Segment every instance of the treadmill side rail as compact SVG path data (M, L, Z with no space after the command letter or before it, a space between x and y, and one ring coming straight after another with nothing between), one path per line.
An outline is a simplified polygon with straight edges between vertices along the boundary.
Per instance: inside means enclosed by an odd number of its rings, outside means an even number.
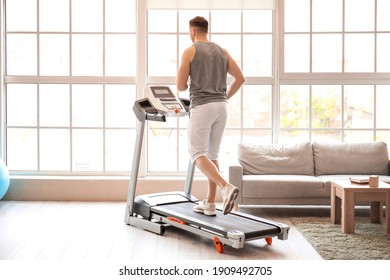
M278 239L283 240L287 240L288 238L290 228L288 225L281 223L269 220L264 218L241 212L232 211L231 214L239 216L256 221L264 223L269 224L276 226L280 228L280 233L277 235Z
M242 233L236 231L235 233L228 233L227 237L214 232L202 229L189 224L179 223L173 220L166 217L154 214L154 219L158 219L162 222L187 231L204 237L213 240L216 235L223 244L228 245L234 248L239 249L244 247L245 239L245 235Z

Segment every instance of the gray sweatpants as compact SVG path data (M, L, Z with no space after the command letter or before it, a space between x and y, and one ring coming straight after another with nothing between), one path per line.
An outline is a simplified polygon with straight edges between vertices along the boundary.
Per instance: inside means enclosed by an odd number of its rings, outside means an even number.
M190 117L188 125L188 147L192 163L200 156L206 156L211 160L217 160L223 135L227 120L227 102L213 102L207 104L199 105L190 109Z

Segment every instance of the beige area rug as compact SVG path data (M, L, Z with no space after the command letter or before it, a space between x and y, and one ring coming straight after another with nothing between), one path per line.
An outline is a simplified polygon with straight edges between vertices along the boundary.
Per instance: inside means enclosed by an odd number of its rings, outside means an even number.
M330 223L330 217L302 217L296 218L292 217L291 220L294 225L320 255L324 260L390 260L390 235L386 234L385 227L383 224L371 224L368 217L357 217L355 220L355 234L345 234L341 233L341 226Z

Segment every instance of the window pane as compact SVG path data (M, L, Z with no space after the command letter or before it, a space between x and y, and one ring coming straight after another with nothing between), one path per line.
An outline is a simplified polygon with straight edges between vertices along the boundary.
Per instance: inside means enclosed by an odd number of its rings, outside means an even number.
M100 35L72 35L72 76L102 76L103 72L103 37Z
M243 141L246 142L257 144L271 144L272 142L272 130L244 130L243 133Z
M176 32L177 30L177 11L173 10L148 10L148 32Z
M62 171L70 171L70 134L68 129L40 129L40 136L39 140L40 144L40 170L55 171L55 170Z
M37 0L7 0L5 5L6 11L6 25L7 31L37 31Z
M223 48L226 49L239 66L240 68L241 66L241 39L240 35L212 35L211 40L219 45Z
M7 165L10 170L37 170L37 129L20 129L8 128L7 131Z
M103 91L101 85L72 85L72 125L76 127L101 127L103 124Z
M342 72L342 36L338 34L323 34L319 35L313 34L312 51L312 72Z
M390 34L377 34L377 72L390 72L390 51L389 53L390 47Z
M187 128L188 126L188 116L183 116L185 117L180 117L179 120L179 127L182 128ZM190 98L186 97L184 97L188 99Z
M103 0L78 0L76 1L72 1L72 32L99 32L103 31Z
M105 28L106 32L135 32L136 30L135 26L136 16L135 17L136 9L135 0L118 0L112 1L105 1Z
M343 2L342 0L312 0L312 31L317 32L325 31L329 32L334 31L342 31Z
M240 135L240 131L238 130L226 130L225 129L220 148L219 159L220 169L222 172L227 170L230 164L231 165L237 162L237 150L238 144L241 140Z
M241 125L241 110L242 112L241 105L241 91L238 91L228 102L228 117L226 127L229 128L239 128Z
M101 130L85 129L72 129L72 158L73 160L72 165L73 171L103 171L103 134Z
M176 77L177 71L177 40L175 35L149 35L148 40L148 76L172 76Z
M374 135L372 130L365 131L363 130L354 130L356 131L350 130L348 130L344 132L344 142L350 142L348 143L359 142L370 142L374 141Z
M284 56L285 65L284 66L284 72L309 72L310 68L310 39L309 35L285 35Z
M283 128L307 128L309 125L309 86L301 85L293 85L289 86L281 86L280 91L280 126Z
M245 76L262 77L272 77L272 35L244 35L243 42L243 54L244 58L243 69Z
M272 100L272 87L268 85L259 86L255 85L245 85L243 89L243 123L245 128L270 128L272 124L271 125Z
M135 130L110 130L105 131L105 143L106 147L105 152L105 158L106 164L105 171L130 171L131 169L134 149L135 141Z
M288 144L298 142L305 142L310 141L310 135L308 130L281 130L280 132L279 143L282 144Z
M70 120L70 98L69 85L61 84L41 84L39 87L39 118L41 126L47 126L62 127L69 126Z
M373 86L369 85L348 85L344 87L344 128L373 128L373 121L374 99Z
M345 72L374 72L374 57L375 53L374 46L374 34L345 34Z
M285 32L308 32L310 29L310 0L285 0L284 23L284 28Z
M333 85L312 85L312 128L342 128L341 119L342 106L341 103L341 86ZM326 135L331 132L325 132Z
M390 100L390 85L378 85L376 91L376 124L377 128L383 128L390 129L390 112L389 108Z
M182 172L187 172L188 165L190 160L189 151L188 153L187 136L187 130L185 129L181 129L178 131L179 135L179 147L178 152L179 150L179 171Z
M69 31L69 0L55 0L57 1L49 0L39 0L39 23L40 31L60 31L65 32Z
M69 35L57 35L53 34L49 35L40 34L40 56L39 54L40 61L40 75L51 76L69 76Z
M390 131L386 130L387 131L377 131L376 133L376 137L375 141L382 141L388 143L390 143ZM389 150L389 147L388 148Z
M209 16L209 11L205 10L179 10L179 32L184 33L184 32L187 33L189 32L189 21L192 19L197 16L201 16L208 20L208 21L210 25Z
M33 84L7 84L7 126L37 126L37 86Z
M177 131L172 129L154 129L148 130L148 134L147 157L147 170L150 172L173 172L177 171Z
M377 0L377 30L380 31L389 31L390 29L390 19L389 15L390 7L390 1L386 0Z
M211 23L209 23L209 31L213 32L214 33L220 33L218 32L228 33L241 32L241 13L240 11L232 10L215 10L211 11Z
M105 46L105 72L106 76L135 76L136 72L136 48L135 35L106 35L105 38L106 41Z
M135 127L136 123L134 114L132 108L134 104L136 95L136 89L134 85L105 85L105 125L108 127Z
M341 130L335 130L337 131L331 130L313 130L312 132L311 141L333 142L341 142L342 140L342 135Z
M6 49L7 57L7 63L6 65L7 75L37 75L37 36L30 34L7 34L7 45Z
M374 31L375 25L375 0L345 0L345 31Z
M266 32L271 33L272 31L272 11L270 10L244 10L243 13L243 32Z

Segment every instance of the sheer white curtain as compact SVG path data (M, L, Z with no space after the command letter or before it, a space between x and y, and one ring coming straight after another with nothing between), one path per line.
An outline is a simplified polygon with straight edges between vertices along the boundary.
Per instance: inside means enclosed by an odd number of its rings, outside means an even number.
M199 10L203 9L210 10L218 9L219 10L234 9L238 10L253 9L276 9L277 5L277 0L195 0L197 1L191 0L147 0L146 9L194 9Z

